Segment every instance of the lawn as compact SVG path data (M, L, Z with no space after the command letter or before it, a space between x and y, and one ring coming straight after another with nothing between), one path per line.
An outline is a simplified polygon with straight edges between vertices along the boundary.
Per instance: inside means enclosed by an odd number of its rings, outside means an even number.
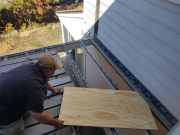
M7 55L9 54L21 52L34 49L40 48L44 47L58 44L62 44L62 37L60 23L52 23L42 28L38 28L34 29L33 30L28 36L24 36L20 37L19 35L20 35L19 33L15 35L8 35L10 36L4 35L0 35L0 56ZM52 28L53 26L56 26L53 31Z

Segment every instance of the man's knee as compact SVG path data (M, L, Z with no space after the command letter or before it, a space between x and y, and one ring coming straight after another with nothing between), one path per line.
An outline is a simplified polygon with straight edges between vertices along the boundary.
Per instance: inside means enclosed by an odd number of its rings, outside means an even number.
M1 130L3 134L8 135L21 135L21 134L24 129L24 124L23 117L21 117L21 119L14 122L8 125L4 126L3 125Z

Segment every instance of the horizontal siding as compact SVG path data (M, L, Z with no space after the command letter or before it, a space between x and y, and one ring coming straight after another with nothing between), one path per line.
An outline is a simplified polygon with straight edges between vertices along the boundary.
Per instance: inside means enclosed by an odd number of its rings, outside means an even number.
M118 59L122 61L122 62L159 100L170 110L173 115L175 115L180 121L180 111L179 107L180 101L180 59L180 24L180 10L176 7L178 6L166 1L161 3L162 0L137 0L133 1L129 0L107 0L102 0L100 6L100 17L99 22L98 37Z
M113 19L113 17L109 18L108 16L104 15L103 15L100 20L100 23L107 26L104 26L105 28L108 27L117 35L119 35L123 40L125 42L128 44L129 44L141 54L144 56L146 56L147 59L151 61L151 64L154 64L155 69L157 66L158 68L157 70L156 68L157 75L156 73L157 78L160 76L160 78L159 79L164 79L165 84L163 85L168 85L165 87L172 88L173 88L173 93L178 97L180 97L180 92L178 88L180 87L177 77L180 76L179 69L179 68L174 65L169 61L157 52L159 51L154 49L147 45L138 38L134 37L128 30L120 25L122 23L118 23L119 20L119 22L121 21L116 18L119 16L115 16L116 19ZM152 70L148 68L151 68L151 65L144 65L149 67L147 67L147 71L148 70ZM170 85L166 82L171 82L171 85ZM168 66L161 66L163 65L170 65ZM125 26L128 23L124 23ZM161 69L162 69L162 71L158 71ZM164 74L161 76L159 74L160 74ZM178 62L178 56L176 59L177 59ZM113 15L111 14L110 14L111 16ZM101 25L98 26L101 27ZM171 70L168 69L172 68L171 69ZM135 46L133 45L136 44ZM103 27L102 29L104 29ZM163 78L162 77L163 76Z
M152 94L156 96L157 99L161 101L162 104L166 106L166 108L168 108L174 116L176 116L179 120L180 118L180 116L178 111L164 99L163 98L161 95L161 93L158 93L149 83L149 81L148 81L141 76L144 73L140 66L137 68L140 68L141 72L142 73L137 72L137 70L135 70L134 65L135 64L137 63L132 63L134 62L129 60L130 58L125 57L121 51L119 50L118 49L118 54L117 51L113 50L111 45L113 44L114 45L108 37L103 34L105 33L99 33L98 37L101 41L104 44L110 49L113 54L117 54L116 56L116 57L120 59L123 64L138 78L141 82L143 84L150 90ZM100 30L99 32L101 32Z
M146 17L132 9L125 6L118 2L114 1L114 2L109 8L113 10L113 11L117 13L121 16L126 19L130 22L134 24L138 27L157 38L166 44L167 44L173 48L179 51L180 51L180 47L179 45L180 41L179 34L174 32L174 31L169 30L169 28L165 27L161 24L158 23L151 19ZM107 1L103 1L102 3L108 6L105 2ZM109 4L109 1L113 1L112 0L108 0L108 2Z
M93 34L94 34L94 23L90 16L88 15L86 15L86 21L85 25L88 30Z
M84 1L84 19L86 23L85 22L85 26L90 32L90 34L91 32L93 36L94 33L94 27L95 13L95 8L96 0L93 0L89 1L91 0L87 1L88 0Z
M163 8L159 8L158 6L155 6L146 2L147 1L137 0L133 0L135 1L129 0L117 0L117 2L130 9L144 16L145 16L150 19L157 23L158 23L178 33L180 33L180 20L176 19L177 18L179 17L179 14L176 14L167 10Z
M135 55L139 55L138 54L134 52L132 53L128 51L126 51L127 47L129 51L129 47L127 44L123 44L123 43L120 38L116 36L114 36L114 38L109 38L109 35L100 29L99 28L99 33L104 39L107 43L111 45L113 44L112 49L115 51L112 53L117 54L118 52L118 58L124 58L124 61L122 61L128 68L138 79L141 78L142 78L143 81L140 81L149 89L150 89L153 94L161 101L164 99L172 106L173 106L174 110L175 110L180 113L179 106L179 104L177 104L179 101L179 99L172 94L171 91L170 91L166 88L149 72L141 65L141 63L136 61L137 57ZM120 40L117 41L122 42L122 45L118 45L116 41L115 43L115 38L119 38ZM133 70L123 62L128 62L128 65L132 65L132 67L136 72L136 73L131 71ZM109 31L107 32L110 34L112 34L110 29L104 29ZM144 63L144 60L142 61L140 59L138 60ZM134 56L136 57L134 59L133 55ZM139 59L141 57L138 57ZM141 77L138 77L139 76ZM144 81L145 80L147 81Z
M121 16L117 13L112 10L108 10L105 14L103 14L108 8L102 4L101 7L101 13L99 13L105 15L102 18L102 19L107 16L109 19L109 20L111 19L118 25L123 29L128 32L133 36L139 40L158 53L164 57L169 61L175 66L179 68L180 66L180 61L178 61L179 52L177 50L173 49L169 46L166 44L165 44L159 40L157 40L157 38L148 33L142 29L141 29L131 22L130 22L126 19ZM177 72L176 72L173 74L177 74ZM170 55L173 54L175 55ZM137 32L138 30L138 34ZM163 51L162 49L163 47ZM101 18L100 19L101 21Z
M164 0L144 0L147 2L151 4L159 7L167 10L176 14L180 14L180 9L178 4L172 3L168 1Z
M105 31L108 31L108 34L109 36L113 34L112 38L118 43L122 43L118 45L124 47L130 46L128 47L130 48L125 49L126 51L127 49L130 54L130 55L134 55L133 58L138 59L138 62L144 62L140 65L146 68L145 69L152 73L157 79L163 82L164 82L163 85L170 89L173 89L172 92L178 98L180 98L180 92L178 88L180 88L180 86L179 85L173 77L178 77L179 73L178 72L178 68L174 67L173 72L176 71L176 75L175 73L174 76L168 76L171 75L171 70L167 69L169 68L165 66L165 69L163 65L168 65L172 64L170 63L160 55L159 55L154 51L152 50L134 37L126 31L113 22L112 20L106 21L107 18L104 16L103 16L101 21L100 19L99 28L100 28ZM121 38L117 38L118 35ZM163 71L161 70L162 68L163 70ZM120 31L122 32L117 32ZM136 44L135 46L133 45ZM153 69L152 67L153 65ZM167 73L168 71L168 75Z

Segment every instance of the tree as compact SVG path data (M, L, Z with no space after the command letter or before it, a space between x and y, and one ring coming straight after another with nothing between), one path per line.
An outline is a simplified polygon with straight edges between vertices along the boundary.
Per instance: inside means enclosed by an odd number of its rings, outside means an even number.
M7 1L9 0L0 0L0 11L4 9L9 9L7 10L12 9L13 5L12 4Z
M9 2L13 3L14 6L13 7L14 13L19 13L20 10L26 13L27 14L26 18L28 19L26 20L28 23L29 24L33 23L31 22L31 18L32 14L34 14L36 18L37 19L41 19L45 10L49 9L49 3L54 2L52 1L57 1L55 0L12 0Z

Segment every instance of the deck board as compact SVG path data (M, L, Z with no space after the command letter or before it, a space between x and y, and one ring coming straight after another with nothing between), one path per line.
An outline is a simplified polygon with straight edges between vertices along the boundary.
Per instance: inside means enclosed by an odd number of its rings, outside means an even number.
M22 65L24 63L18 63L14 64L1 67L0 68L0 74L2 72L6 72L12 69ZM56 70L54 75L52 76L62 75L60 74L65 74L65 72L64 68L60 69L62 70L57 70L59 69ZM63 64L61 58L57 55L55 55L56 58L58 63L62 65L63 66ZM38 59L34 59L36 60L30 61L36 63Z
M61 85L67 83L72 82L70 76L66 76L64 77L63 77L49 81L49 82L53 87Z
M57 69L52 77L64 74L66 73L63 67L61 70L59 70ZM8 71L9 70L2 70L1 72L0 70L0 75ZM61 64L61 63L60 62L60 64Z
M63 90L60 92L64 92L64 87L68 86L69 87L75 87L74 83L72 82L70 83L65 84L63 85L57 86L54 88L59 87ZM52 95L52 92L50 91L48 91L46 97L47 95L47 97Z
M0 67L0 72L5 72L3 71L7 72L7 71L22 65L24 62L19 62L21 63L17 63L13 64ZM58 54L54 56L57 60L57 62L63 66L61 58L58 56ZM29 62L32 62L36 63L38 60L39 59L35 59Z
M51 116L54 117L58 116L60 111L60 105L62 101L62 95L58 95L51 97L45 100L44 105L45 112ZM32 130L33 130L33 134L39 134L39 132L34 132L34 129L35 131L36 127L40 127L39 126L43 128L44 126L46 127L46 131L48 132L56 128L54 128L54 127L41 124L39 124L37 120L36 120L30 116L28 116L30 117L25 120L25 127L30 126L34 124L38 124L33 126L26 129L25 130L23 133L24 134L28 134L29 132L29 128ZM59 78L48 82L53 86L53 87L59 85L66 83L67 83L67 84L60 86L63 90L65 86L74 86L74 83L72 82L71 81L70 76L66 76L61 78ZM52 94L49 90L48 92L48 96L52 95ZM70 82L71 83L68 83L66 82ZM43 133L45 133L44 131ZM56 107L53 107L54 106ZM54 108L51 108L52 107ZM51 109L48 109L49 108Z
M58 96L54 96L50 98L45 100L44 102L44 106L45 110L54 106L60 105L62 101L62 95L56 95Z
M44 109L51 107L51 105L54 106L60 104L61 104L62 97L62 95L58 96L59 97L54 96L48 99L46 99L47 101L45 102ZM45 112L51 116L54 117L59 115L60 107L60 106L56 107L43 111ZM25 120L25 126L28 126L34 124L39 122L37 121L33 118L30 116L29 118ZM61 86L63 92L65 86L72 86L73 88L74 84L75 83L69 83ZM51 96L52 94L52 92L48 91L48 92L47 96ZM54 102L54 101L58 104L53 104ZM59 100L60 98L61 100Z
M28 128L22 132L22 135L40 135L44 134L53 130L55 130L55 127L53 126L41 124L38 124L38 125L31 127Z
M24 135L32 134L34 135L38 134L36 135L42 134L53 130L56 129L52 126L40 124L38 124L37 123L39 122L33 118L30 116L28 116L30 117L25 120L25 127L35 124L37 124L33 126L26 129L23 132ZM51 116L54 117L58 116L60 111L60 105L62 101L62 95L57 95L55 96L54 96L50 98L45 100L44 105L45 112ZM59 78L48 82L53 86L53 87L59 85L66 83L65 85L59 86L63 89L66 86L74 86L74 83L72 82L71 81L70 76L66 76L61 78ZM53 95L52 94L49 90L47 96ZM69 83L66 82L70 82L71 83ZM41 130L38 129L40 128ZM53 107L54 106L56 107ZM54 108L51 108L52 107ZM51 109L48 109L49 108Z
M119 128L144 129L157 130L157 127L152 115L150 109L148 105L137 92L129 91L106 90L102 89L83 88L71 87L65 87L61 109L59 120L60 119L65 121L64 125L88 126L98 127Z
M54 96L49 99L45 100L44 104L44 108L47 109L47 110L44 111L46 112L52 116L52 117L54 116L58 116L59 109L58 111L59 108L60 110L60 105L62 101L62 95L56 95L58 96ZM33 126L25 129L22 134L23 135L38 135L49 132L55 129L55 127L50 125L39 124L34 126ZM37 121L30 116L25 122L25 126L27 126L37 123ZM48 109L46 108L50 108L51 109ZM53 108L52 108L49 107L53 107ZM52 106L56 106L54 107Z
M43 111L48 114L52 117L57 117L59 115L60 109L61 106L58 106L53 108ZM25 127L38 123L40 123L38 121L31 116L29 116L24 122Z
M44 55L55 55L57 53L54 49L53 51L50 51L41 53L34 55L26 56L21 58L13 59L5 61L0 62L0 67L3 66L9 65L12 64L25 62L27 58L31 58L33 60L38 58Z
M27 58L31 58L32 62L36 63L39 57L46 54L55 56L59 64L61 64L63 67L63 63L61 59L57 53L55 52L57 51L47 51L49 52L45 52L29 56L21 57L23 58L12 59L5 61L0 62L0 72L7 72L7 71L22 65L27 59ZM24 121L24 123L26 128L23 132L22 134L25 135L37 135L46 133L51 131L55 129L55 127L53 126L41 124L36 120L30 116ZM48 91L47 96L47 97L44 102L44 111L52 117L56 117L57 118L59 114L62 100L63 95L59 94L60 95L52 95L52 92ZM61 87L63 92L65 86L70 86L74 87L74 84L71 79L70 76L65 76L57 79L51 80L48 82L54 87ZM53 76L53 77L58 75L65 74L65 72L64 68L61 70L56 70L54 75Z

